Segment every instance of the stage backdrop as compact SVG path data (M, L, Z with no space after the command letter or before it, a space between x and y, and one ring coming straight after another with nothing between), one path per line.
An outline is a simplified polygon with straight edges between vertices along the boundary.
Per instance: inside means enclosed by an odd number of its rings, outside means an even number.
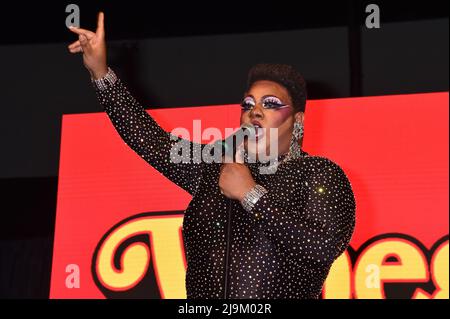
M441 93L401 95L309 101L306 112L304 149L312 155L326 156L340 165L348 175L355 193L357 222L351 246L334 264L324 287L323 298L449 298L449 174L449 96L447 91ZM56 225L50 298L185 298L185 261L181 231L183 212L191 198L188 194L166 179L129 148L120 138L105 113L69 115L63 117ZM238 105L149 110L149 112L166 131L181 126L192 130L194 120L201 119L202 130L209 127L239 127L240 109Z

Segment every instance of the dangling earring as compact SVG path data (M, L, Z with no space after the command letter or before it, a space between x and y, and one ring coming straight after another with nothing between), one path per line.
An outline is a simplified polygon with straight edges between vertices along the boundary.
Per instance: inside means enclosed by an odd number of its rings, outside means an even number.
M304 124L297 121L295 121L292 136L289 152L289 156L287 156L291 159L300 157L302 153L300 145L300 139L303 138L304 134Z
M293 134L295 138L295 139L299 140L303 137L304 133L304 128L303 124L297 121L295 121L294 125Z

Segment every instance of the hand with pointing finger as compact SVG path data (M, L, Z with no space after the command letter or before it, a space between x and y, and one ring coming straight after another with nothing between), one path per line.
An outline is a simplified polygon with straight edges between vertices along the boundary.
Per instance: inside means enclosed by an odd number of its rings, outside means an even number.
M94 79L98 79L106 75L108 71L106 49L104 25L104 15L102 11L98 15L97 29L95 33L91 31L84 29L71 26L68 29L78 35L78 40L67 47L72 54L79 53L83 53L83 63Z

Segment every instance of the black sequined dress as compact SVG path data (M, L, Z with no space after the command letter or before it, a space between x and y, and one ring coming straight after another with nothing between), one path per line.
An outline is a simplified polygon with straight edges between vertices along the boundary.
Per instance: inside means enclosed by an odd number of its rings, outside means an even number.
M355 220L355 198L349 181L342 169L329 159L311 155L302 151L301 157L281 163L274 174L260 174L260 163L247 163L255 181L267 189L268 193L260 198L251 212L245 211L239 201L232 201L231 218L227 216L228 199L220 193L218 186L220 163L172 163L170 159L171 148L177 141L169 139L171 135L159 126L129 92L121 80L117 79L114 83L102 88L94 86L99 100L118 133L130 148L167 178L191 194L193 198L185 211L183 223L183 235L187 262L186 287L188 298L319 298L323 285L333 261L347 248L354 230ZM200 148L192 147L193 155ZM283 159L285 155L280 155L279 160Z

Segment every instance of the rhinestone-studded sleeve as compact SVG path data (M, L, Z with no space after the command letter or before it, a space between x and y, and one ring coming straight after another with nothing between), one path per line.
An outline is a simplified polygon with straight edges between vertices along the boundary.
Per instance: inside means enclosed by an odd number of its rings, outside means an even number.
M104 109L118 133L127 145L152 166L170 180L187 191L193 196L200 182L203 163L196 163L192 161L178 162L172 157L181 149L185 150L190 149L191 153L189 159L196 158L192 152L201 152L202 145L178 138L163 130L151 116L147 113L143 107L130 93L124 84L110 68L108 73L104 78L92 82L96 92L98 100ZM178 148L174 148L175 143L179 143Z
M352 236L355 224L355 213L356 205L354 195L349 181L342 169L336 164L325 158L316 157L303 165L304 177L299 182L298 189L293 191L289 199L282 196L278 196L276 192L270 191L261 197L256 203L252 211L256 222L263 226L265 232L279 252L284 254L294 262L300 265L308 264L312 267L321 266L329 266L347 247ZM293 196L299 196L299 201L294 200ZM285 202L279 199L285 198ZM293 203L301 203L294 206Z

